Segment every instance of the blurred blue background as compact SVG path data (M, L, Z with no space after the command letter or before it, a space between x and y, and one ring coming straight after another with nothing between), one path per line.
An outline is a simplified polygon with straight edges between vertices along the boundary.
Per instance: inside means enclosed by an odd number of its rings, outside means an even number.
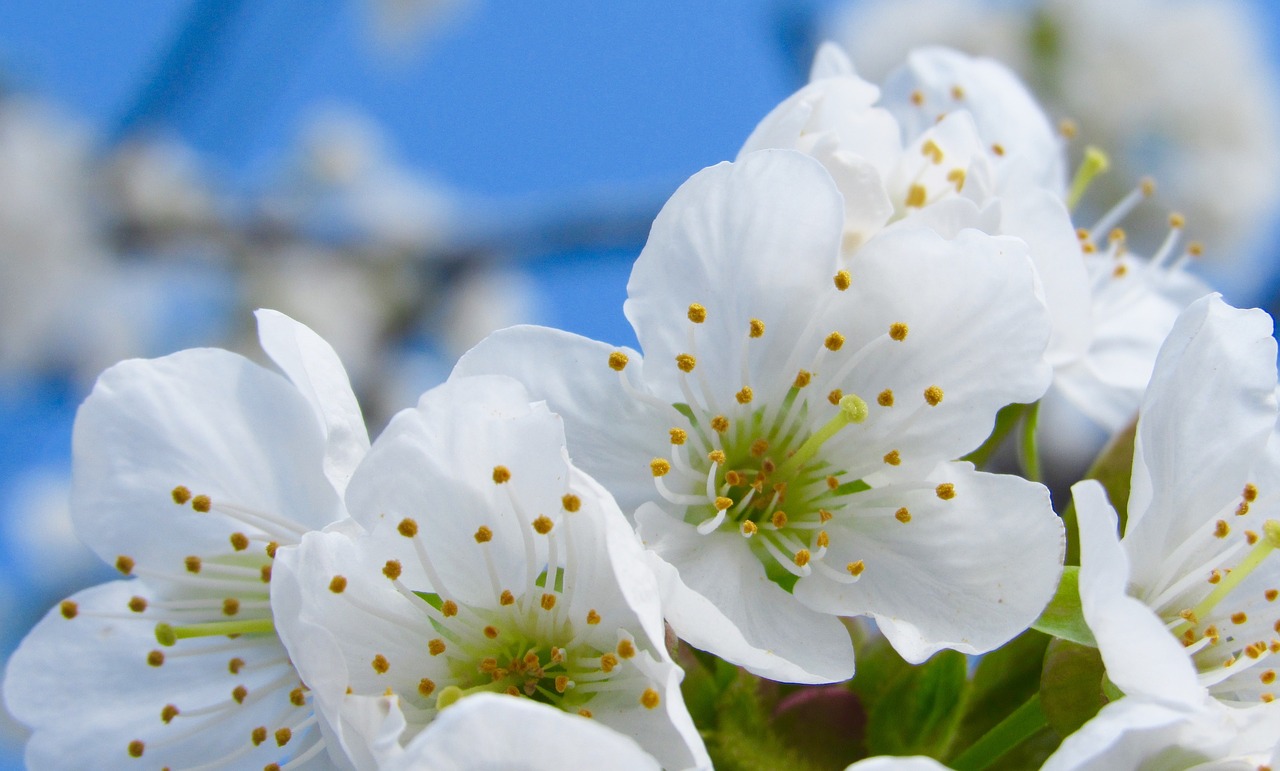
M463 3L454 18L393 46L372 31L370 6L353 0L197 1L124 0L108 3L10 0L0 12L0 89L45 99L88 129L93 154L108 154L120 139L151 131L193 149L204 178L227 200L249 200L283 185L303 135L319 111L340 108L362 114L379 127L396 165L449 191L457 219L450 232L451 255L495 252L532 286L536 321L614 343L634 343L621 311L629 269L655 212L677 185L700 168L732 157L760 118L802 82L812 46L813 24L832 3L773 0L703 0L699 2L605 3L577 0ZM31 508L32 476L66 474L74 409L90 382L56 367L51 371L9 373L0 384L0 517L15 518L18 507ZM246 319L227 318L234 308L218 272L196 260L167 270L164 287L179 287L181 299L159 310L159 329L136 354L154 355L193 344L219 344ZM108 577L105 571L78 573L61 582L56 555L48 561L0 528L0 653L7 653L53 601L82 583ZM1254 294L1235 301L1266 305L1274 293L1274 260L1267 257L1252 266ZM0 767L20 767L20 733L10 725L0 755ZM1280 3L1258 2L1273 45L1280 27Z

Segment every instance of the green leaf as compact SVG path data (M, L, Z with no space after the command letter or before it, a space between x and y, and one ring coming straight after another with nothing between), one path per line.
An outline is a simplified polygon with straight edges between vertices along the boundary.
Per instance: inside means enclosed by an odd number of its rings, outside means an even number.
M1050 638L1045 634L1032 630L1028 630L996 650L983 656L973 674L970 696L948 757L970 746L1038 692L1040 688L1043 657Z
M1098 648L1058 639L1050 642L1045 657L1041 680L1041 703L1049 724L1060 736L1065 737L1074 732L1095 715L1108 701L1103 690L1104 667Z
M915 667L908 666L895 679L892 686L869 712L867 731L868 749L872 755L927 755L940 758L952 741L962 714L962 708L968 692L967 661L963 654L948 650L937 653L922 665Z
M1027 407L1025 404L1010 404L1000 409L997 414L992 432L981 446L961 459L972 463L980 469L984 468L1018 422Z
M717 672L717 678L723 677L723 671L732 671L734 676L717 698L716 705L715 725L711 728L704 726L702 731L715 767L723 771L770 771L781 768L797 771L817 771L821 767L782 740L772 728L770 717L772 708L762 692L760 679L731 665L724 664L728 669Z
M1081 601L1078 588L1079 566L1066 566L1054 596L1032 628L1058 638L1071 641L1082 645L1096 647L1097 643L1083 616Z

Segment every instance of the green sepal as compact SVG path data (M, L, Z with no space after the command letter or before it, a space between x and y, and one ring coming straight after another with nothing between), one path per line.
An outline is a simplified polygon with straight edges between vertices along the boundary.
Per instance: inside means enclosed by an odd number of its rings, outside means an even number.
M1125 531L1136 434L1136 420L1113 436L1102 450L1086 473L1084 478L1097 480L1103 487L1112 506L1117 512L1121 533ZM1078 565L1080 561L1078 530L1073 501L1062 514L1066 528L1068 543L1065 562L1069 565Z
M1109 700L1104 693L1103 683L1105 668L1097 648L1061 639L1051 640L1045 655L1041 681L1041 703L1050 727L1063 737L1070 735L1095 715Z
M1086 646L1096 647L1097 643L1084 618L1078 586L1079 566L1065 566L1059 585L1052 599L1032 628L1049 635Z
M904 662L898 667L881 657L880 665L883 669L862 686L869 695L874 694L874 703L863 702L869 715L867 726L867 749L870 755L926 755L937 758L944 756L954 739L969 691L966 656L955 651L943 650L921 665L913 666ZM854 677L854 690L860 695L858 677ZM859 677L866 667L860 665Z

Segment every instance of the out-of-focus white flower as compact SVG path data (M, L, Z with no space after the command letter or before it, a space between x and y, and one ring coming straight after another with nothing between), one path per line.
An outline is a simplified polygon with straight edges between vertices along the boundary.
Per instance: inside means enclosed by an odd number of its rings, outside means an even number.
M1116 537L1116 517L1097 482L1082 482L1073 487L1080 525L1082 556L1080 591L1085 618L1093 631L1109 677L1124 693L1195 707L1209 694L1228 706L1274 701L1280 664L1280 560L1270 555L1280 544L1280 519L1276 516L1280 474L1280 444L1276 437L1276 348L1270 319L1264 312L1235 310L1213 295L1197 301L1183 313L1162 350L1138 422L1127 524L1123 540Z
M499 332L462 358L455 374L512 373L566 419L570 453L633 514L664 582L665 614L678 634L695 645L773 679L823 683L849 677L853 668L851 645L837 615L871 615L904 657L918 662L943 647L978 653L1000 644L1035 620L1058 573L1062 533L1041 488L1019 479L978 473L968 464L946 462L982 443L1000 406L1039 398L1049 379L1042 357L1049 327L1023 243L966 230L950 241L924 229L900 228L871 237L846 272L841 256L844 210L831 178L815 160L791 150L765 150L701 171L682 186L660 213L631 276L625 309L647 356L548 329L525 327Z
M946 766L931 758L924 756L881 756L864 759L847 767L845 771L948 771Z
M1117 771L1157 768L1167 771L1190 771L1194 769L1238 769L1242 771L1271 767L1280 761L1280 712L1275 705L1258 706L1247 710L1230 710L1208 699L1197 705L1174 705L1127 696L1107 705L1092 719L1068 737L1042 767L1042 771L1075 771L1079 769L1105 769Z
M369 445L363 421L341 366L330 348L310 330L275 312L259 312L261 343L288 379L223 350L196 348L156 360L123 362L104 373L78 413L73 441L72 515L78 532L102 559L133 578L87 588L53 609L28 635L7 666L4 691L8 708L34 731L25 756L32 767L67 768L126 765L132 757L171 767L211 764L261 765L290 759L324 765L327 758L309 697L274 630L268 594L273 555L308 532L344 518L341 496L352 470Z
M124 223L161 232L188 230L191 236L197 236L213 225L218 213L213 192L206 186L198 160L191 149L173 139L147 139L130 141L116 149L109 159L100 181L104 188L104 201Z
M84 586L87 576L100 566L96 555L83 544L75 532L68 503L69 481L65 472L51 469L36 469L21 476L8 487L2 511L0 535L15 555L11 566L19 571L33 584L45 590L64 592L71 586Z
M1247 3L1236 0L1048 0L1023 5L977 0L866 0L849 4L831 23L826 32L848 47L862 72L875 79L890 71L909 49L926 44L942 44L1000 59L1023 75L1056 116L1076 121L1088 142L1106 149L1116 166L1100 183L1095 199L1116 199L1131 180L1150 174L1159 181L1164 199L1186 215L1192 231L1207 244L1206 259L1217 284L1246 293L1252 289L1252 271L1231 265L1262 233L1280 205L1280 150L1269 129L1280 122L1280 101L1273 86L1277 76L1266 55L1260 25ZM1128 225L1141 249L1153 249L1163 229L1160 217L1139 212Z
M564 769L606 768L621 771L659 771L659 762L631 738L596 721L569 714L531 700L481 693L462 700L443 711L406 747L403 756L383 766L389 771L410 771L427 768L437 771L472 771L503 768L525 771L560 771Z
M352 514L369 532L355 536L337 532L307 534L298 549L280 551L272 594L283 640L321 707L341 727L344 745L358 764L389 761L456 701L487 691L531 698L596 720L631 737L670 768L710 765L679 691L680 671L666 650L657 583L646 567L640 544L609 494L567 462L561 420L509 378L482 377L454 380L425 394L416 409L404 410L392 420L352 479L346 500ZM392 695L380 716L368 717L369 699Z

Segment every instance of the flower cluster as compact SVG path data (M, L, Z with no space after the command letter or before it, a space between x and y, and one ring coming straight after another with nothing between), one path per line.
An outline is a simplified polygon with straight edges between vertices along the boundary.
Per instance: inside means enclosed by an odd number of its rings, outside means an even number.
M1233 309L1182 270L1199 246L1180 247L1180 216L1150 260L1132 254L1118 224L1148 192L1142 184L1092 227L1074 225L1070 211L1101 166L1095 156L1068 181L1062 145L1032 97L1002 65L941 49L920 49L880 88L860 78L843 51L821 48L809 83L765 117L735 159L697 172L667 201L634 265L624 307L641 351L537 327L513 327L488 336L372 441L336 353L309 328L273 311L258 312L259 341L278 371L208 348L119 364L105 372L76 417L72 506L79 533L123 578L76 594L48 612L9 662L4 689L9 709L33 730L27 762L38 768L652 768L985 768L1000 761L1056 769L1268 765L1280 751L1280 585L1276 350L1265 313ZM1117 436L1061 515L1038 477L1037 403L1053 390ZM997 453L1018 424L1021 475Z

